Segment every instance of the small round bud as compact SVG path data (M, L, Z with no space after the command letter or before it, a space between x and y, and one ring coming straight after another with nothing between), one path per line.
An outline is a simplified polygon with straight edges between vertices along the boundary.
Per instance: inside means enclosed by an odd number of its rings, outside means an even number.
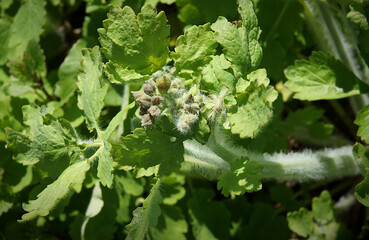
M141 91L131 91L132 94L136 100L141 97L144 93Z
M161 110L158 108L160 107L158 107L154 105L155 106L151 106L147 111L152 117L157 117L161 114Z
M160 93L166 93L169 89L171 85L171 82L169 78L165 75L163 75L163 76L157 79L156 82L157 87Z
M162 100L161 97L157 96L153 96L151 99L151 103L154 105L156 105L160 104Z
M152 96L155 90L155 86L150 82L148 81L147 80L143 86L143 91L147 94L151 96Z
M143 108L148 109L151 105L151 97L145 94L141 94L143 95L138 98L136 98L136 100L140 105Z
M150 114L145 114L145 116L144 114L142 118L142 122L141 126L152 126L153 124L152 118L151 118Z

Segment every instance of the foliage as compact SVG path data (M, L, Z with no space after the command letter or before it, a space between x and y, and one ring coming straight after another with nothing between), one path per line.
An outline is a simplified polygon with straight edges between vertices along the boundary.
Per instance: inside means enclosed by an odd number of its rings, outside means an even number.
M298 238L321 239L364 239L368 237L368 217L364 207L369 207L369 104L369 47L369 4L365 1L331 1L239 0L235 1L185 0L85 0L67 1L49 0L35 1L6 0L0 2L0 105L0 235L6 239L123 239L279 239Z

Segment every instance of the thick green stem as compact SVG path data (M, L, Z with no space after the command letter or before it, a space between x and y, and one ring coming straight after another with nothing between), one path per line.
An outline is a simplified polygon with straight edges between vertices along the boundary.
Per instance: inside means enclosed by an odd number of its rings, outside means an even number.
M291 180L302 182L306 181L331 180L359 174L360 172L354 159L351 146L346 146L333 149L326 149L318 151L305 150L301 152L287 153L264 154L242 151L233 151L233 156L238 158L243 157L249 157L250 161L254 161L264 166L261 174L264 179ZM184 144L185 149L184 162L182 165L182 171L194 175L201 175L211 179L216 179L222 172L230 170L230 163L216 154L207 146L192 140L188 140Z

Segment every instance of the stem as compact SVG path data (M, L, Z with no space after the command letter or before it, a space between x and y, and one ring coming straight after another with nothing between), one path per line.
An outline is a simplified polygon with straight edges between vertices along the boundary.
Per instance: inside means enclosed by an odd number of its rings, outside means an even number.
M351 145L339 148L316 151L306 150L302 152L290 153L285 153L263 154L251 152L243 154L244 151L234 151L233 154L239 158L247 156L249 159L263 165L263 169L261 173L263 179L273 179L304 182L306 181L327 180L331 180L359 174L360 172L354 159ZM192 140L188 140L184 142L185 153L181 171L187 173L201 175L211 179L216 179L222 173L229 170L230 166L229 162L220 157L216 154L207 146Z
M125 84L123 87L123 93L121 106L121 110L125 109L128 106L129 102L130 90L130 86L129 84ZM124 120L126 119L128 112L127 110L124 114L123 120L121 124L118 127L116 134L116 142L120 141L119 140L119 139L124 132Z

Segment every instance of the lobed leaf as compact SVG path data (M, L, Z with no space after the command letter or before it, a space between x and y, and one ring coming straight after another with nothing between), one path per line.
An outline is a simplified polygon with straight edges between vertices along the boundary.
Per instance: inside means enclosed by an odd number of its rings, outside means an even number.
M357 117L354 122L355 124L359 126L359 128L357 134L363 140L368 143L369 143L369 104L362 109L360 111Z
M210 24L206 24L201 26L193 26L186 30L184 34L177 39L177 43L174 54L172 52L172 56L175 61L175 67L180 71L186 71L195 72L201 71L202 66L204 66L212 60L211 54L213 56L216 52L217 44L214 38L214 34L210 30Z
M43 51L38 43L34 41L30 41L24 54L22 59L17 60L10 62L9 67L10 65L10 71L13 76L23 81L30 82L36 82L43 80L45 80L47 72L46 68L45 57L43 54Z
M188 225L184 215L182 213L181 209L177 207L173 206L169 206L163 205L161 208L162 213L158 219L158 223L156 227L150 227L149 235L151 239L172 240L170 239L182 240L186 240L186 234L188 230Z
M8 135L8 142L7 144L8 148L16 152L16 161L25 165L34 164L40 161L43 162L61 162L64 158L73 154L76 150L75 146L76 138L75 134L68 134L62 126L54 117L49 114L45 115L39 107L32 105L23 106L24 123L30 127L30 133L28 137L20 133L10 131ZM65 125L66 120L63 124Z
M361 144L360 143L356 143L353 148L353 153L356 161L364 177L364 178L361 183L358 184L355 188L355 196L357 200L365 206L368 207L369 205L369 179L368 181L369 173L369 148L365 147Z
M91 131L94 129L98 130L98 119L100 115L101 110L104 105L103 101L107 92L108 85L102 81L102 70L101 55L97 46L92 49L82 49L82 59L81 63L82 69L78 76L78 80L77 85L80 91L78 98L78 106L82 111L83 109L88 129Z
M322 52L313 52L309 60L299 60L295 61L295 65L289 67L285 69L285 75L288 80L285 84L289 89L295 92L294 98L312 101L326 99L337 99L360 94L360 93L367 92L369 88L363 83L339 61L335 59L331 56Z
M236 90L238 93L238 106L236 107L228 113L228 119L232 133L239 134L242 139L248 137L253 138L260 132L261 128L271 120L273 113L272 108L272 104L276 99L278 94L273 87L269 86L269 79L267 78L265 69L259 69L247 75L247 80L240 79L236 86Z
M16 58L21 56L21 55L26 49L29 41L34 40L38 41L41 33L43 32L43 26L46 20L46 14L45 5L46 1L42 0L29 0L25 1L19 9L10 28L10 35L8 43L8 51L12 51L12 58Z
M156 9L149 5L145 5L142 9L140 14L136 16L133 10L127 6L122 9L121 8L112 6L108 14L108 19L104 21L104 27L98 30L100 37L99 39L102 46L102 51L108 59L107 70L110 79L114 82L124 82L139 79L160 69L166 64L169 52L168 45L170 32L164 12L156 13Z
M217 21L211 27L215 33L215 38L219 44L223 47L223 51L226 58L231 62L233 67L237 73L244 74L257 68L262 58L262 49L258 42L261 31L258 26L257 18L253 9L252 1L246 0L240 0L238 10L241 16L242 22L236 26L231 23L224 17L219 17Z
M56 205L62 198L66 197L69 192L73 189L77 191L80 191L86 173L90 167L89 163L87 161L83 161L74 164L68 167L59 177L56 181L49 185L38 195L36 200L31 200L28 204L24 204L23 207L28 213L24 214L20 222L27 221L39 216L46 216Z
M183 143L179 140L174 141L168 136L162 133L157 130L147 131L142 128L136 128L133 133L125 137L122 137L120 141L122 147L117 154L120 158L119 163L122 165L136 166L136 168L144 168L146 169L160 164L159 171L159 175L171 173L179 169L181 162L183 162L183 156L184 152Z
M127 227L128 231L129 231L128 235L126 239L129 240L133 239L137 240L141 240L145 239L145 237L150 227L154 227L157 225L159 216L162 214L160 204L162 203L163 199L160 191L161 181L159 178L151 190L150 193L143 203L143 206L138 208L134 210L133 214L133 218L131 222Z
M290 229L298 234L303 237L307 237L311 235L313 233L314 225L313 217L313 213L308 211L306 208L300 208L299 211L289 212L287 215L288 224Z
M246 192L252 192L261 190L262 186L261 181L261 177L260 173L263 167L255 162L249 162L248 158L241 158L232 163L230 171L226 171L226 172L219 176L217 186L218 190L222 190L222 194L227 197L232 193L236 195L242 195Z

